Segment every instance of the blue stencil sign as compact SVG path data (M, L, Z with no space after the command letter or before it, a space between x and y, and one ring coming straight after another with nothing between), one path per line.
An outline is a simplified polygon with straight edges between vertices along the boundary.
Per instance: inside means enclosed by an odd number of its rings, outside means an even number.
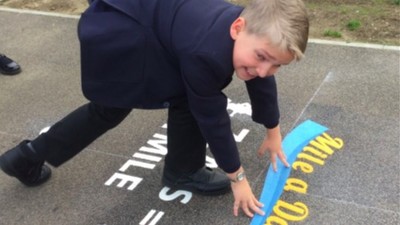
M271 213L274 206L279 199L291 171L291 167L287 168L277 159L277 167L278 171L275 173L271 164L269 168L266 177L261 195L260 200L264 205L262 209L266 214L263 216L255 214L250 224L251 225L263 225ZM321 125L310 120L307 120L298 126L289 133L284 139L282 143L282 146L286 155L288 163L292 165L295 161L298 155L307 144L311 141L329 129Z

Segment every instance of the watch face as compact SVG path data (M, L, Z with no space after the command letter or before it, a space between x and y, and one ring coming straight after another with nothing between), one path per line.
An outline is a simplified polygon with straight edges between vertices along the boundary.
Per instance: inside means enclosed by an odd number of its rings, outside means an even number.
M245 175L243 174L245 173L241 172L237 174L237 180L239 181L243 180Z

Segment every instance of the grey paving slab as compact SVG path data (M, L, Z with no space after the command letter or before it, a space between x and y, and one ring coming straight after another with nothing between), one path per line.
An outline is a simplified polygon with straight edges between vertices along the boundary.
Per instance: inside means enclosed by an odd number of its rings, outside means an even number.
M305 193L285 191L280 200L291 205L298 201L307 207L308 215L301 220L291 221L277 212L271 215L285 220L290 224L400 224L399 156L400 117L399 112L400 88L400 51L384 50L316 44L309 44L306 60L283 68L277 76L281 114L281 126L284 136L301 122L310 119L328 127L330 137L343 139L344 145L323 160L323 165L300 158L314 167L312 174L293 169L290 178L304 181L308 185ZM53 176L49 182L37 188L27 188L0 172L0 224L114 224L118 225L133 224L194 224L198 225L219 224L249 224L250 220L242 215L237 218L232 216L233 197L229 195L217 197L203 197L187 192L166 189L160 182L163 160L166 151L165 144L166 130L163 126L168 115L165 110L151 111L135 110L122 124L93 143L78 156L64 165L53 170ZM4 11L0 10L0 50L18 61L23 66L23 74L12 77L0 76L0 154L24 139L35 137L41 129L54 123L67 113L86 102L80 91L79 68L79 49L76 33L77 19ZM246 113L237 113L232 116L233 131L237 138L243 164L256 194L260 195L269 163L268 157L257 158L255 153L264 135L264 128L253 123ZM248 103L244 85L237 79L225 92L236 105ZM146 156L156 156L151 160L144 160L139 157ZM208 165L215 166L211 159Z

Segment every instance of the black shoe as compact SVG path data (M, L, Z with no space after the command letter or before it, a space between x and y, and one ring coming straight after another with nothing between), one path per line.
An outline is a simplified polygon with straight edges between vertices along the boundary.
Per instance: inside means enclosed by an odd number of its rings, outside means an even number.
M44 165L44 161L34 162L28 158L24 155L21 149L24 148L28 148L26 140L16 147L8 151L0 156L0 168L8 175L16 178L25 185L29 187L37 186L45 182L50 178L51 174L51 170L48 166Z
M13 75L17 74L21 72L21 67L15 62L13 60L2 54L0 54L0 72L6 75Z
M207 167L203 167L196 172L192 174L187 175L183 174L177 174L171 171L164 169L162 180L163 184L171 188L190 191L202 195L221 195L227 193L231 191L231 187L229 178L223 173L218 171L214 171Z

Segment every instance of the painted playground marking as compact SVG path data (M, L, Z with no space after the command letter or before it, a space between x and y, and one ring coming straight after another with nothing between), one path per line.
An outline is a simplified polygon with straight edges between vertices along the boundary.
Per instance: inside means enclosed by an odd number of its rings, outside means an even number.
M266 177L261 195L260 200L264 205L263 209L266 214L263 216L256 214L249 225L277 224L288 225L287 221L295 222L302 221L307 218L309 211L307 205L301 202L289 203L279 199L283 191L295 192L303 194L307 193L308 184L303 180L296 178L289 178L291 169L298 170L308 174L314 171L313 163L323 166L326 159L334 153L333 149L340 150L343 146L343 140L339 138L332 138L325 132L329 129L321 125L310 120L307 120L298 126L285 137L282 144L284 150L288 161L292 168L286 168L279 160L277 164L278 172L274 172L271 164ZM273 211L275 215L270 216Z
M269 168L264 184L260 199L263 204L264 216L256 214L249 225L275 224L288 225L287 221L301 221L307 218L309 211L306 204L300 202L296 202L292 204L278 199L284 191L307 194L308 184L303 180L296 178L289 178L290 172L292 168L308 174L314 171L313 163L322 167L326 159L334 153L333 148L337 150L343 148L343 141L339 138L332 138L325 132L329 129L321 125L310 120L307 120L296 127L284 138L282 145L291 168L286 168L278 159L277 166L278 172L273 171L272 164ZM167 140L167 136L162 133L156 133L149 139L145 145L141 147L133 154L131 159L127 160L104 184L106 186L113 186L119 188L124 188L129 191L133 191L144 181L146 177L141 177L126 173L129 167L139 167L151 170L155 168L162 158L167 152L166 144ZM168 187L164 187L159 193L159 199L166 202L170 201L179 200L183 204L188 204L193 196L191 192L181 190L171 191ZM236 103L229 99L227 109L232 117L239 115L251 116L251 108L249 108L249 103ZM165 213L152 208L139 223L142 225L155 225L161 220ZM243 129L237 134L233 134L236 142L242 142L249 133L249 129ZM213 158L207 156L206 161L208 167L216 168L217 164ZM40 131L40 133L48 132L49 126ZM161 128L165 131L167 127L165 123ZM276 215L271 215L273 211Z

